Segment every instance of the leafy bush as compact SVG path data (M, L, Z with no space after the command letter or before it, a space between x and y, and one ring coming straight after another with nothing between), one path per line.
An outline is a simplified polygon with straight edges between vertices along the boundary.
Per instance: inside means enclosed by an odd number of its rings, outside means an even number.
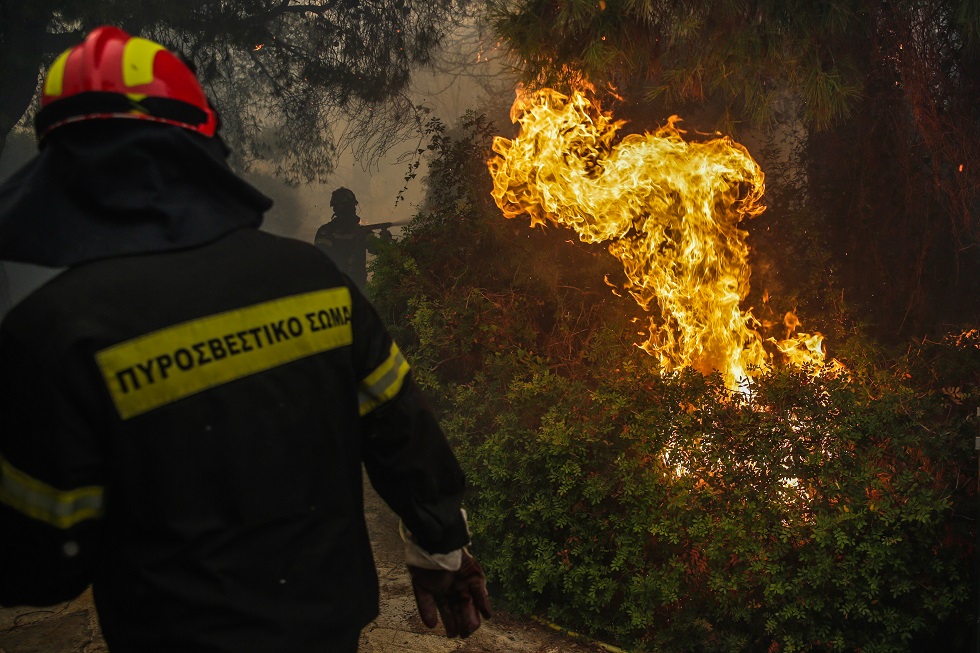
M655 651L906 651L920 634L935 635L943 624L968 631L970 567L970 446L976 426L963 414L938 424L923 418L946 408L943 396L919 397L895 388L870 400L867 387L855 382L809 380L801 374L782 370L758 382L751 398L733 397L716 380L689 373L662 379L658 374L607 375L590 383L553 375L543 360L501 355L491 372L456 390L454 407L446 421L475 488L470 503L483 562L507 599L526 612L543 612L555 621Z
M468 500L475 542L498 599L517 611L541 614L568 627L644 650L664 652L924 651L965 649L976 610L974 551L977 476L973 444L980 393L980 336L973 332L935 342L917 343L899 356L881 351L857 336L838 344L838 356L851 370L847 378L812 379L804 370L776 370L758 377L749 396L729 393L717 378L688 372L662 377L650 358L633 346L638 308L610 292L603 279L615 279L616 265L601 249L570 241L569 235L503 220L493 206L483 165L488 153L489 126L473 116L454 137L437 130L429 179L430 201L397 244L378 255L373 267L376 302L407 351L416 374L435 400L473 488Z

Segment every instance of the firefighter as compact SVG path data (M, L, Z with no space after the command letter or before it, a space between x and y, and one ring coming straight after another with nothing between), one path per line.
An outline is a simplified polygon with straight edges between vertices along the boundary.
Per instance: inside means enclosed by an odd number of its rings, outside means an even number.
M490 614L483 573L467 549L469 536L461 501L465 479L403 356L360 291L316 246L258 230L271 201L229 170L215 114L191 68L161 45L103 26L60 56L46 73L36 126L40 152L0 187L0 258L46 268L46 281L13 306L0 323L0 605L47 605L72 599L91 584L104 635L113 653L356 651L359 632L378 613L378 584L363 513L362 470L404 523L411 576L422 620L432 628L440 614L448 636L468 636Z
M378 225L361 225L357 210L358 202L354 193L349 188L341 187L331 193L330 205L333 211L333 215L330 221L319 228L315 234L314 243L331 257L342 271L348 275L363 292L366 288L367 280L367 253L376 253L376 247L379 237L371 233ZM386 227L381 230L380 238L386 240L394 240L390 232Z

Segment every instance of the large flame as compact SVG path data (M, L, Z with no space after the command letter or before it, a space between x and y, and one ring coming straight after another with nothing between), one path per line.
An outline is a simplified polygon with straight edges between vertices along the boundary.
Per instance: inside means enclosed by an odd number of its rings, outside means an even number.
M521 124L517 139L494 138L493 149L498 155L488 162L494 185L493 197L507 218L529 214L532 226L550 222L574 229L584 243L609 242L609 251L622 262L627 279L626 288L645 310L659 309L659 315L651 317L649 338L639 346L657 356L664 371L690 366L705 373L718 369L732 387L740 386L753 369L766 363L768 357L750 311L742 312L738 304L749 292L748 235L738 224L763 212L764 174L745 148L725 136L703 141L686 141L675 117L654 133L628 135L614 143L617 131L624 124L599 111L581 92L569 96L547 89L516 99L510 119ZM798 335L778 343L779 350L797 362L822 363L821 336Z

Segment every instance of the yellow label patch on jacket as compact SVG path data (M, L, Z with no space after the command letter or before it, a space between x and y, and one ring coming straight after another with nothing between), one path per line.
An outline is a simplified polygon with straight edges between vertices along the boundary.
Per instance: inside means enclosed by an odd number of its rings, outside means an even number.
M110 347L96 353L96 360L121 418L127 419L208 389L312 355L351 344L353 339L350 292L345 286L282 298L168 327Z

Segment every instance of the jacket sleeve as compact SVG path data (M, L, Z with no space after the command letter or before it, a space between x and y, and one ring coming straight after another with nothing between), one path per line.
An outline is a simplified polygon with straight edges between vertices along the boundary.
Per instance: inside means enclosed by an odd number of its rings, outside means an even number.
M98 550L103 502L103 463L88 421L82 417L83 406L65 390L84 373L81 369L61 369L45 358L50 354L29 338L18 338L0 329L0 605L49 605L76 597L89 585Z
M412 378L409 364L384 328L372 307L355 291L356 314L360 314L365 323L359 327L354 352L361 362L360 402L365 438L363 444L365 467L374 488L406 525L419 545L429 553L446 553L467 545L469 537L461 507L465 485L464 475L434 415Z

